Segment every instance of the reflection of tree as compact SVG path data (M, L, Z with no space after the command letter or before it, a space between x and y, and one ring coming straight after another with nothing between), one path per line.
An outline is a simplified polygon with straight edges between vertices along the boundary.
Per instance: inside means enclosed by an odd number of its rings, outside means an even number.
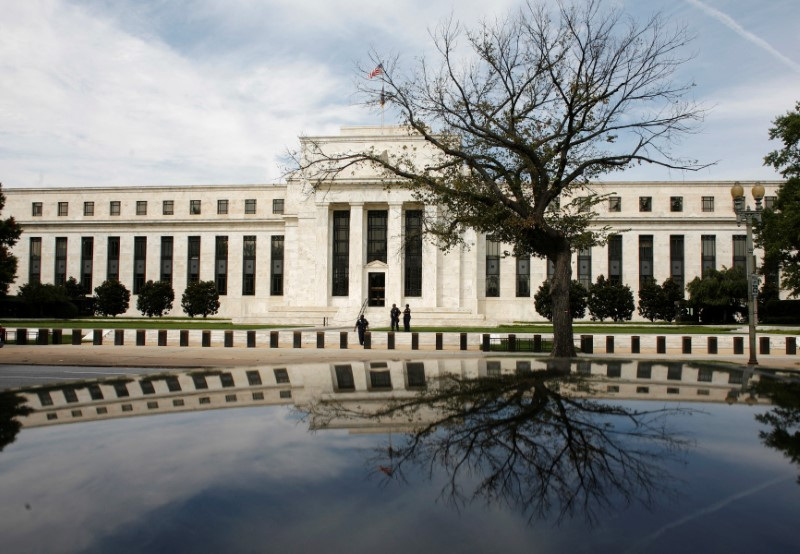
M33 410L29 407L25 406L26 400L21 396L12 392L0 392L0 451L2 451L6 445L13 443L21 427L21 423L15 418L30 414Z
M686 441L668 432L667 417L679 410L671 409L635 410L590 398L588 380L552 367L544 371L470 379L453 376L441 378L414 397L393 400L377 408L351 407L344 401L317 403L308 408L312 426L322 427L339 420L377 419L389 425L406 424L415 429L403 438L400 445L389 448L391 472L385 464L379 468L386 474L403 478L405 465L422 465L430 478L439 466L449 475L442 495L458 504L479 499L507 504L523 511L531 521L552 514L560 518L582 512L591 522L599 511L621 501L625 505L637 500L648 506L658 493L670 490L669 477L662 463L686 447Z
M794 463L800 465L800 381L786 381L762 377L754 386L755 393L768 396L776 407L766 413L756 415L756 420L772 428L767 431L760 431L759 436L765 445L781 452ZM800 485L800 475L797 481Z

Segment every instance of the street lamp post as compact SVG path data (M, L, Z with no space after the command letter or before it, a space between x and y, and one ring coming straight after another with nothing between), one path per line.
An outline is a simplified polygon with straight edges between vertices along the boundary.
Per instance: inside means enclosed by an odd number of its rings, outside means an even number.
M746 203L743 186L737 181L731 189L731 193L734 203L734 208L737 218L737 227L744 221L746 229L746 269L748 288L748 313L749 335L749 356L748 365L757 365L756 350L756 302L758 291L759 280L755 270L755 264L752 231L753 221L761 222L762 202L765 192L764 186L758 183L753 186L751 192L755 202L755 209L751 209Z

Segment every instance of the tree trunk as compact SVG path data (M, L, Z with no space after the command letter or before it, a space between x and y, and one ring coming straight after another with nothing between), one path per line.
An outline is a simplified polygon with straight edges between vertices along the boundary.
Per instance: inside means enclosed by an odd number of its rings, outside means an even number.
M570 310L571 257L571 251L568 243L564 242L558 246L553 262L555 267L551 283L551 293L553 313L552 321L554 333L553 347L551 357L572 357L576 355L573 337L573 331L572 316Z

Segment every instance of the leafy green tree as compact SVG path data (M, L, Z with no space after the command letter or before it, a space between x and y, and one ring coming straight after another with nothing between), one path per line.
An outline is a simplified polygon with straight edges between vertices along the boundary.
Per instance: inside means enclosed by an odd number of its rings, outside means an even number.
M174 299L174 291L170 283L162 281L155 282L149 279L141 288L137 300L137 309L144 315L151 317L155 316L160 317L171 310Z
M220 306L219 295L214 281L198 281L189 284L186 288L182 296L181 304L184 311L190 318L201 314L204 318L217 312Z
M633 294L630 288L626 285L606 280L604 276L600 274L594 284L589 287L588 307L591 319L603 321L608 318L616 322L630 320L635 308Z
M689 293L688 305L696 310L702 323L726 323L735 321L737 315L746 318L747 314L747 279L744 271L740 268L721 269L723 270L710 270L704 278L696 277L686 286Z
M793 296L800 296L800 101L794 110L776 118L773 122L774 126L769 130L769 139L782 141L783 147L768 154L764 160L766 165L771 165L787 179L779 188L773 209L764 211L761 224L756 226L756 244L764 248L765 272L769 269L766 262L777 263L781 270L781 284Z
M0 219L0 296L5 296L8 292L9 286L16 279L17 259L11 252L11 250L18 240L22 231L21 225L17 224L13 216L6 219ZM2 191L2 183L0 183L0 213L5 205L5 197Z
M129 308L130 292L122 283L117 280L107 280L94 289L95 293L94 300L95 298L94 308L96 313L105 316L115 316L126 312Z
M641 287L638 294L639 298L639 302L638 313L642 316L651 321L660 320L670 322L676 319L683 310L683 306L685 302L683 292L680 286L672 279L668 278L662 285L658 285L655 281L648 281Z
M85 295L84 290L75 278L70 276L62 286L65 294L70 300L77 300L83 298Z
M672 168L699 169L697 162L672 156L668 150L677 137L700 122L703 111L688 97L692 84L675 81L675 73L689 56L681 54L689 38L658 15L639 23L598 0L571 3L529 3L504 18L484 22L469 30L451 20L433 33L435 60L421 58L414 69L405 73L398 62L374 55L371 64L382 64L376 79L365 79L359 89L367 105L386 105L419 141L418 146L392 149L383 144L332 151L323 140L304 139L294 162L302 176L321 191L335 179L365 166L377 169L386 186L411 190L419 202L439 208L424 227L447 249L463 241L468 228L514 246L514 254L547 257L555 263L551 284L554 337L552 356L565 358L575 354L569 299L572 251L603 242L606 229L591 226L598 197L587 185L601 175L643 162Z
M586 312L588 292L584 286L578 281L572 280L570 290L570 314L573 319L579 319L584 317ZM534 305L537 312L547 319L552 321L553 317L552 310L552 297L550 289L550 284L547 280L542 283L534 297Z

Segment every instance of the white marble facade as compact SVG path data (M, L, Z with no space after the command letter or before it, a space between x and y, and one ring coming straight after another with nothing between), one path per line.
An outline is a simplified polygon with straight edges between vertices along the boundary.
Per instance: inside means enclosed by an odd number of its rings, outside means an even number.
M130 289L134 289L134 247L137 237L146 239L144 262L137 265L145 280L159 280L164 265L171 265L176 300L172 315L181 315L179 298L189 279L189 237L199 237L199 279L212 280L224 272L227 284L219 315L241 322L351 326L365 299L383 297L384 306L368 306L365 314L374 326L388 326L390 304L410 305L414 324L476 324L542 320L534 309L532 296L547 276L547 262L533 257L530 263L530 297L517 297L517 259L501 254L511 248L500 246L498 297L487 297L486 237L468 234L465 246L445 253L426 240L422 244L420 287L406 296L406 222L409 212L425 210L429 216L437 207L418 205L407 190L389 189L366 168L340 177L328 186L315 191L301 179L289 179L286 184L88 188L30 188L4 189L7 201L3 216L13 215L25 231L13 251L20 261L14 289L36 277L36 264L31 255L31 242L42 244L38 275L42 283L72 276L96 287L109 276L108 237L119 237L119 279ZM619 182L596 184L594 191L619 197L599 204L597 226L610 226L621 235L621 279L637 293L644 258L640 258L641 237L653 236L652 274L658 283L680 270L686 283L701 273L703 262L702 237L706 237L706 264L719 269L734 265L734 245L746 231L736 225L730 194L732 182L684 181L658 182ZM342 129L341 135L315 138L328 149L344 150L373 144L378 151L423 145L399 128L355 127ZM334 219L348 213L349 238L346 242L347 295L334 294ZM368 222L370 213L385 214L386 260L368 260ZM609 245L591 248L591 260L583 260L593 282L601 274L609 276ZM228 237L227 269L217 257L217 237ZM173 237L172 260L162 261L162 237ZM58 239L66 239L66 260L60 264L55 252ZM246 291L245 264L254 266L255 286ZM255 260L245 260L244 245L255 237ZM767 203L775 196L779 182L764 182ZM93 238L91 255L80 252L87 239ZM283 258L271 248L283 239ZM578 278L578 254L573 259L573 277ZM136 315L134 296L128 315ZM683 259L678 254L680 238L683 242ZM748 194L752 182L742 179ZM649 197L650 212L641 209Z

